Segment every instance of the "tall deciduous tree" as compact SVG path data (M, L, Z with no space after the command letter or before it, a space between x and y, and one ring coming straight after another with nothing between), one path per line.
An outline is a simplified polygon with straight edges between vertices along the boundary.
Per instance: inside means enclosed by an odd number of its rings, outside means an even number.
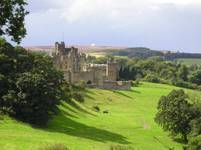
M68 100L71 98L70 91L68 85L64 80L63 73L57 70L53 65L52 59L49 57L34 53L27 52L25 49L18 47L15 48L5 41L0 39L0 111L22 121L37 125L45 125L52 116L57 113L57 105L59 105L62 100Z
M155 120L159 125L163 126L162 127L165 131L169 131L174 135L181 134L186 142L187 140L187 135L190 133L191 129L190 123L194 116L193 115L190 108L191 106L192 105L188 103L188 97L183 90L174 90L167 96L163 96L159 101L157 109L158 109L158 114L157 112Z
M6 35L10 36L12 40L18 43L20 43L21 39L26 36L26 30L24 24L25 17L28 13L25 8L27 4L26 1L27 0L1 0L0 3L0 36L5 35Z

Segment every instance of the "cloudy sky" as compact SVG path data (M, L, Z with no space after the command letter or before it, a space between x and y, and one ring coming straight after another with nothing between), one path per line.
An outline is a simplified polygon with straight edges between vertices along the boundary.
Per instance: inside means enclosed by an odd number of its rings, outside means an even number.
M159 50L175 50L193 52L201 52L201 0L28 0L29 5L28 9L30 12L26 19L26 25L28 33L27 37L23 41L22 45L51 45L56 41L64 40L67 44L89 44L94 43L98 45L130 46L131 47L141 46Z

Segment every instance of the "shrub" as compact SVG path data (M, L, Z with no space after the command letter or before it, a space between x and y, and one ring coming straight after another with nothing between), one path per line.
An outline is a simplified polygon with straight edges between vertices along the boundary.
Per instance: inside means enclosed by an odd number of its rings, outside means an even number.
M39 148L39 150L71 150L69 149L63 144L54 144L56 145L52 145Z
M201 70L199 70L197 71L192 73L191 78L190 76L190 81L193 83L200 85L201 85Z
M83 103L84 101L84 93L82 91L78 92L79 91L73 91L72 96L76 101Z
M134 87L136 87L140 85L140 81L138 80L134 80L136 81L131 82L131 86Z
M118 145L111 145L110 150L135 150L131 147L129 147Z
M157 76L148 74L145 78L146 81L154 83L160 83L160 80Z
M189 82L186 82L182 80L174 80L173 79L172 84L176 86L181 87L192 89L196 89L199 87L197 85Z
M189 150L200 150L201 148L201 136L196 136L198 137L191 138L188 143L187 147L184 149Z
M2 114L0 112L0 120L3 120L4 118Z
M194 117L191 121L190 123L191 129L191 133L190 131L189 137L195 137L201 134L201 104L197 102L191 107L191 111Z

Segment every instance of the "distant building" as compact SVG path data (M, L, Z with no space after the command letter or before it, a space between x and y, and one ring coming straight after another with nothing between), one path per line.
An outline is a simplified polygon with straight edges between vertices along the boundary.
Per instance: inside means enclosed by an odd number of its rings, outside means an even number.
M108 89L116 89L129 90L131 87L131 83L128 81L117 81L118 75L118 67L116 62L112 61L111 60L106 63L108 64L87 64L86 61L87 56L83 53L79 53L77 48L71 47L72 48L67 48L65 47L65 43L63 42L60 43L56 42L55 47L52 53L52 55L54 62L55 66L64 72L64 74L65 80L72 84L75 84L81 82L79 81L83 81L90 86L94 86L99 88Z

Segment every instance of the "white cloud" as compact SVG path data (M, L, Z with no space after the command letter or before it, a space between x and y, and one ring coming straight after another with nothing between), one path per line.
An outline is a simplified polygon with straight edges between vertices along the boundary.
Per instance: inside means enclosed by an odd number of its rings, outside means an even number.
M59 40L62 32L65 32L68 41L74 43L74 42L89 43L109 43L120 44L122 43L130 45L137 44L144 46L153 47L157 49L158 47L168 49L191 49L191 47L201 49L199 39L201 39L201 30L199 30L201 23L201 0L28 0L31 13L28 15L27 20L28 37L26 39L26 44L29 41L37 43L44 41L51 43L52 41Z
M50 4L60 11L59 15L66 20L71 23L78 22L76 21L100 20L104 19L105 20L113 20L111 21L117 20L115 19L122 20L129 19L133 17L140 17L145 14L162 9L166 5L171 5L179 8L180 7L188 7L188 5L196 5L201 4L201 0L56 0L58 1L52 0L41 0L44 1Z
M171 5L177 7L186 7L190 5L196 5L201 4L201 0L28 0L31 6L31 10L35 12L36 11L42 10L44 11L48 11L48 9L58 9L58 15L63 18L67 20L68 22L73 23L82 20L92 20L103 19L115 21L113 20L117 19L121 20L129 19L133 17L140 17L148 12L148 13L162 9L166 5Z

